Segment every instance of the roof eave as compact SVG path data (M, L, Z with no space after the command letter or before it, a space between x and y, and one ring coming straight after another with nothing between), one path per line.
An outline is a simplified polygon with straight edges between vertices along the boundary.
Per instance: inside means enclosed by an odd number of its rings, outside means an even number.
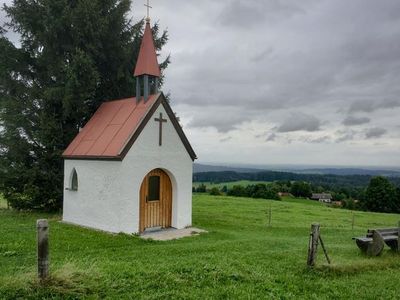
M64 155L62 156L64 160L96 160L113 161L122 161L123 158L119 156L95 156L77 155Z

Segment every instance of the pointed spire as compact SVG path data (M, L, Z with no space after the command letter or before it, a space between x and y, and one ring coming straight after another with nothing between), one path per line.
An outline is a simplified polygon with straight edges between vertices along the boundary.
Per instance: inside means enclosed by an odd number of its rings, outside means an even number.
M156 50L154 44L153 36L151 31L149 19L146 19L146 23L143 38L141 45L140 50L135 69L134 74L135 77L143 75L149 75L157 77L160 77L161 75L160 69L158 64Z

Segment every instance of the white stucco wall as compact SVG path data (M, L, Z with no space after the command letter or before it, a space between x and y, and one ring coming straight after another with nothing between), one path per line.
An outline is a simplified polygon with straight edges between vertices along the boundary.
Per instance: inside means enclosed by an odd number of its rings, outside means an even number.
M137 233L139 229L139 193L141 184L145 176L153 169L162 168L171 178L173 194L172 207L172 227L180 229L192 224L192 179L193 163L162 105L160 105L125 157L122 161L80 160L65 160L64 167L64 196L63 221L112 232ZM163 123L163 142L160 148L159 143L159 123L154 121L154 118L159 116L161 111L163 118L168 119L167 123ZM75 168L78 175L78 191L66 190L70 185L71 172Z

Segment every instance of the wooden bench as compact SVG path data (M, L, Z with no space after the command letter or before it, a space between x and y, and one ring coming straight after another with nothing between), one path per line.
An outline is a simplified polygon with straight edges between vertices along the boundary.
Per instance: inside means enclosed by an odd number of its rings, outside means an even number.
M368 255L373 256L377 256L381 254L384 248L385 243L394 251L399 251L399 232L400 228L385 228L383 229L369 229L365 237L353 237L353 240L355 240L357 245L360 249L360 250Z

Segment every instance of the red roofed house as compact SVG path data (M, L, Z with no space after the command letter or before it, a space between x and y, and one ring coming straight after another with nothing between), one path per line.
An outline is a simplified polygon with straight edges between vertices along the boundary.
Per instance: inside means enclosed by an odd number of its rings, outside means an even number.
M64 161L64 196L63 221L111 232L139 233L149 228L165 228L172 227L180 229L191 225L192 207L192 172L193 162L196 156L164 95L157 90L160 72L149 21L147 20L144 34L134 75L137 79L136 97L103 103L63 153Z

